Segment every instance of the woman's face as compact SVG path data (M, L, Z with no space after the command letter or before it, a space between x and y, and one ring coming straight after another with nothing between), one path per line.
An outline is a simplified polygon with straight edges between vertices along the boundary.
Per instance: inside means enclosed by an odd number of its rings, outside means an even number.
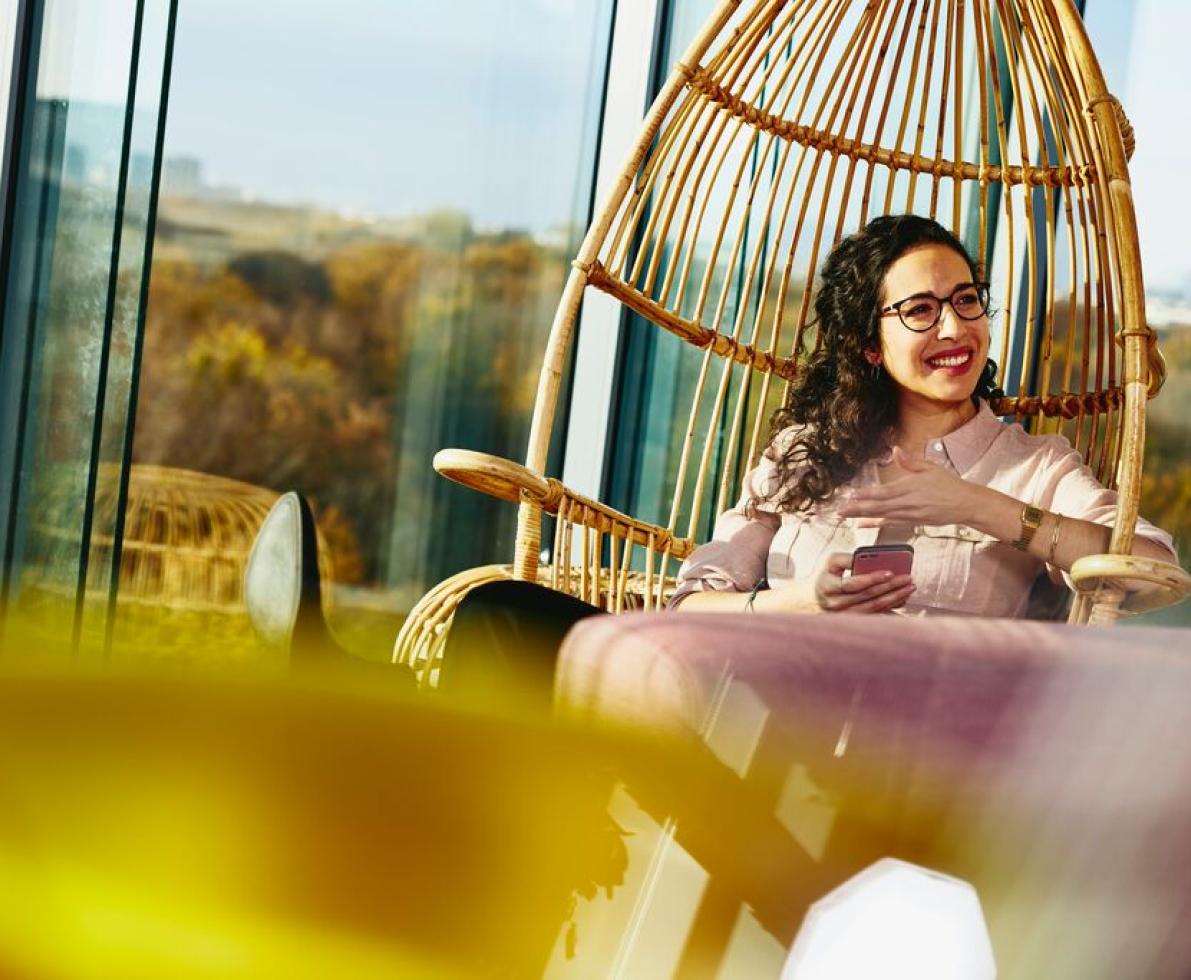
M883 314L880 320L880 361L898 386L902 407L951 407L970 398L983 371L988 356L989 328L987 315L981 313L976 319L965 320L958 316L950 303L943 303L937 324L921 333L907 328L895 311ZM941 300L952 296L960 286L972 283L972 274L965 258L949 247L937 243L915 247L901 256L889 267L884 281L880 304L882 308L914 296L929 295ZM914 310L913 300L901 306L903 312Z

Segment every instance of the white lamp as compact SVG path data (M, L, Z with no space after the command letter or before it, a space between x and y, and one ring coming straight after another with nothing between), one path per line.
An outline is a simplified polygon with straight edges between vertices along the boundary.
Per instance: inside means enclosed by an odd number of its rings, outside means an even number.
M989 980L997 976L992 946L975 889L965 881L893 858L882 858L811 906L783 968L781 980L862 980L866 978L929 980Z

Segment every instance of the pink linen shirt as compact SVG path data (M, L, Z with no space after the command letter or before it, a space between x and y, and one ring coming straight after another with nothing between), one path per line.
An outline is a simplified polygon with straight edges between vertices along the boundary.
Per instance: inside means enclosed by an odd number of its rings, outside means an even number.
M912 578L917 589L904 608L904 613L1016 617L1025 613L1032 585L1044 569L1058 582L1063 573L1003 541L961 524L863 526L867 521L837 516L834 497L808 513L779 512L773 499L778 488L770 449L746 477L741 502L718 517L712 540L696 549L681 566L671 608L691 592L710 590L747 592L764 576L773 588L820 574L831 552L849 552L864 545L908 542L914 549ZM969 480L1064 516L1112 526L1118 495L1102 486L1064 436L1031 436L1019 425L1002 423L982 399L977 414L960 428L926 446L926 458ZM1136 533L1169 549L1175 562L1172 537L1139 517ZM878 464L872 460L842 490L878 484ZM794 432L788 429L777 438L787 445ZM746 510L752 500L752 517Z

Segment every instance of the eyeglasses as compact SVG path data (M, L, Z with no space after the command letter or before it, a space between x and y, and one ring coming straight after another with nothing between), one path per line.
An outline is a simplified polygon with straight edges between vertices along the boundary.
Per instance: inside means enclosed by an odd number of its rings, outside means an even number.
M895 312L905 327L914 332L924 332L933 328L939 322L944 304L949 304L959 319L967 321L975 320L987 313L990 296L988 283L966 283L956 288L949 297L940 298L928 293L917 294L889 305L878 312L883 317Z

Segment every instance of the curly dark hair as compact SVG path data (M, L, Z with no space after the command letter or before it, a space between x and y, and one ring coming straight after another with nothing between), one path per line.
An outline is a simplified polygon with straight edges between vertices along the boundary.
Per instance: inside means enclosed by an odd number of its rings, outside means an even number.
M897 386L883 366L871 366L864 356L866 350L879 349L879 310L883 281L891 265L912 247L935 243L952 249L966 260L974 281L981 279L980 270L959 239L935 220L915 215L899 215L874 218L860 231L838 242L822 265L814 306L819 336L818 348L807 357L803 375L771 422L773 439L790 425L802 426L788 447L771 442L778 482L776 506L787 511L804 511L831 497L839 487L850 481L865 463L888 452L898 412ZM989 359L972 395L973 401L998 397L996 364Z

